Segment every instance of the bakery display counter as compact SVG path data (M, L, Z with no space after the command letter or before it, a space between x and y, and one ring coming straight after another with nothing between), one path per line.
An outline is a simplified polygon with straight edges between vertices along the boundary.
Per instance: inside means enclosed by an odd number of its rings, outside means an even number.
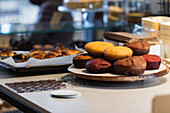
M149 43L146 41L136 41L128 43L123 47L115 46L111 43L99 41L93 41L95 42L90 42L85 45L86 54L79 54L75 56L72 60L72 65L68 67L68 72L48 74L43 75L41 70L38 75L31 71L31 76L24 73L17 74L9 72L3 69L0 69L0 97L19 109L24 112L28 112L35 113L39 112L46 113L57 113L55 112L64 113L68 112L71 113L104 113L102 112L110 113L114 112L119 113L131 113L135 112L140 113L152 113L154 100L155 96L160 95L165 95L170 94L169 86L170 84L169 68L163 61L160 65L161 60L158 56L154 55L150 56L150 55L143 56L144 54L148 54L149 47ZM134 50L131 44L136 45L144 44L145 42L145 46L139 46ZM142 56L137 56L132 56L132 50L137 55L142 54ZM89 55L96 55L100 58L95 58ZM111 63L111 57L115 62ZM110 63L106 59L110 58ZM66 59L61 61L63 62L67 61ZM98 45L101 49L97 49ZM124 53L125 50L129 52ZM130 55L131 57L125 58ZM122 52L125 55L121 55ZM86 64L83 64L85 60ZM43 63L37 63L38 65ZM83 68L81 67L86 66Z

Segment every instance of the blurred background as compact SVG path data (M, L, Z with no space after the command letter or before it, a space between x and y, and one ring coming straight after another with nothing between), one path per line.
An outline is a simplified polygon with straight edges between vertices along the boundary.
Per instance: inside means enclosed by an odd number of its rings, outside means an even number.
M37 17L39 9L39 6L33 4L28 0L0 0L0 24L7 23L34 23ZM142 7L146 7L146 10L149 10L151 14L155 14L153 15L159 14L161 13L160 4L157 4L161 1L159 0L128 0L130 1L129 6L129 11L135 10L136 7L137 9L137 5L143 5ZM115 1L115 5L121 5L122 0L109 0L109 5L114 4ZM140 4L140 3L141 2L144 2L148 5L142 4L144 3ZM134 3L136 2L140 2L139 3ZM74 17L77 18L79 17Z
M74 48L75 45L81 48L83 47L85 43L95 40L103 40L103 32L108 31L120 31L133 32L134 27L135 23L141 25L141 18L148 16L169 16L170 13L169 0L103 0L95 0L95 3L90 0L77 0L57 0L59 1L51 0L33 0L0 0L0 37L4 37L0 39L0 40L0 48L9 47L16 50L29 50L33 48L45 48L43 47L51 48L55 46L55 43L59 42L64 43L66 47ZM52 6L51 1L55 1ZM74 1L78 1L77 3Z

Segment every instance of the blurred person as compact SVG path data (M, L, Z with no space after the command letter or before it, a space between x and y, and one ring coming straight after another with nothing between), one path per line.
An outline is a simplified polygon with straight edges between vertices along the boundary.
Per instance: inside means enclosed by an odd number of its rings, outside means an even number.
M59 22L66 21L71 21L73 20L71 15L70 13L61 13L57 12L58 5L59 6L61 6L63 2L63 0L30 0L31 3L40 6L40 11L39 9L38 17L35 23L36 24L35 28L40 26L38 26L39 24L41 27L41 24L48 23L50 24L52 20L52 19L56 18L56 12L58 15L59 13L58 18L61 16L61 18ZM38 48L42 45L47 45L44 47L48 47L51 48L50 45L56 45L57 42L61 43L65 46L71 48L73 48L73 32L50 32L48 33L33 33L30 35L30 39L32 42L34 46L34 48ZM47 46L48 45L50 46ZM62 16L61 15L62 14Z

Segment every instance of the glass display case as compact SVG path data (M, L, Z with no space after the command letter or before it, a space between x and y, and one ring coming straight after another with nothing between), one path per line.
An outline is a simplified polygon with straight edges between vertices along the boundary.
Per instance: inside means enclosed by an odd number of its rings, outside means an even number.
M4 24L0 24L0 35L16 34L33 33L42 33L59 32L66 32L71 31L88 30L112 30L116 29L121 28L122 24L118 22L109 22L106 24L101 23L103 22L98 23L100 22L95 23L94 21L94 26L92 27L76 26L75 25L81 24L81 22L65 21L66 22L61 22L57 24L44 23L38 24L22 24L18 23ZM133 24L129 24L128 26L133 26Z
M103 37L102 32L107 31L125 31L131 29L133 29L134 25L134 24L125 24L119 21L110 21L108 18L108 14L112 15L113 17L113 10L115 10L115 6L109 14L109 0L63 0L63 5L58 7L58 11L57 9L55 13L60 13L64 14L66 12L72 13L73 21L65 21L67 20L55 22L58 20L53 20L55 21L54 23L48 22L42 22L37 24L32 22L33 23L23 23L19 21L17 24L17 22L11 23L1 23L0 26L0 35L10 35L9 37L13 37L14 36L10 36L16 33L18 38L21 34L25 36L25 37L29 37L30 35L28 34L45 33L68 32L70 32L81 31L85 33L80 34L83 36L78 36L79 38L84 36L83 40L88 41L95 40L99 40ZM119 13L115 12L114 13L115 14L123 20L125 18L121 18L121 16L125 13L119 11ZM79 16L75 16L73 15L79 12ZM24 38L19 38L19 42L20 41ZM80 21L77 21L77 18L80 18ZM37 36L34 38L42 38L38 36ZM97 16L96 18L96 14L101 14ZM121 8L123 7L121 6L117 6ZM73 5L69 6L71 5L69 4L75 4ZM98 38L99 34L101 36ZM122 1L119 2L122 4ZM29 12L32 11L31 9ZM28 18L23 18L26 19ZM100 34L98 33L101 32Z
M138 5L142 7L143 5L133 1L137 1L135 0L117 0L113 1L105 0L63 0L63 5L58 7L58 11L63 12L71 12L73 17L73 21L63 21L56 24L46 23L35 24L33 23L1 23L0 26L0 33L1 35L8 34L28 33L38 33L57 32L73 31L82 30L92 30L90 29L99 30L113 30L121 27L121 28L125 29L125 27L130 26L133 27L134 24L129 24L129 23L125 26L125 24L118 21L111 21L108 19L108 15L110 15L113 17L112 13L113 14L117 16L118 20L122 19L123 20L125 20L124 16L123 18L121 16L127 11L126 8L133 4L137 4L133 7L129 8L129 10L133 9L138 6ZM97 21L94 16L97 13L102 13L102 21ZM80 19L80 21L74 21L74 18L81 18ZM74 16L74 13L78 13L81 15L79 16ZM111 9L108 8L111 6L117 6L115 7L111 7ZM125 7L128 2L129 6ZM143 0L138 0L141 1ZM114 4L109 4L112 3ZM74 5L69 5L72 4Z

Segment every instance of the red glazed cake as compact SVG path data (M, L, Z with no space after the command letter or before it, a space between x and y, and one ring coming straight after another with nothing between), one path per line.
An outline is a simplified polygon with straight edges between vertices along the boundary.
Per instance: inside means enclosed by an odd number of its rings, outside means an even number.
M112 64L106 60L104 59L98 58L96 59L95 59L88 61L85 65L86 68L89 72L94 73L104 73L109 72L112 66Z
M147 70L158 69L160 66L161 62L161 58L159 56L155 55L142 55L143 59L144 58L147 63L147 69L146 67Z

